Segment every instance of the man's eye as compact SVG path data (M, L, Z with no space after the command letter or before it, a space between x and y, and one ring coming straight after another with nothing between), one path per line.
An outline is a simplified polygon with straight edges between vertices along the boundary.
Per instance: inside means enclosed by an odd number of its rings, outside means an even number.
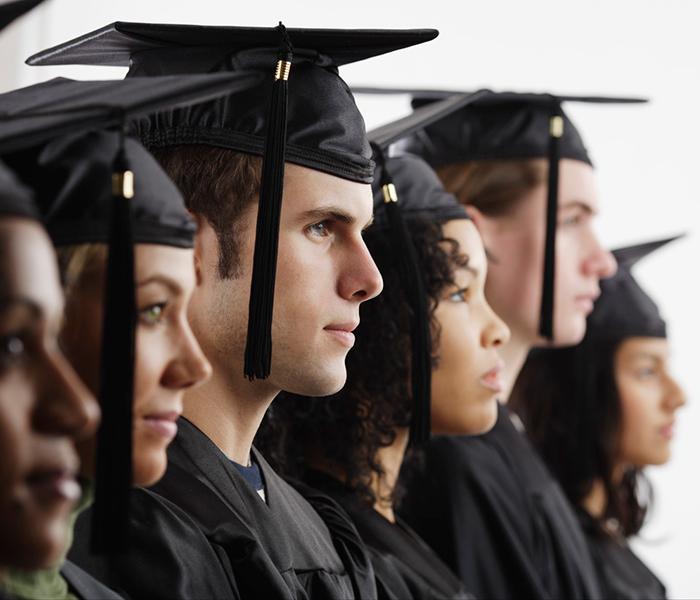
M145 324L152 325L161 322L166 305L167 303L163 302L150 305L143 309L139 312L140 318Z
M561 221L561 225L566 226L574 226L580 224L582 221L582 215L578 214L574 214L564 218Z
M330 230L328 225L328 221L323 221L310 225L309 225L307 229L312 235L320 237L325 237L330 234Z

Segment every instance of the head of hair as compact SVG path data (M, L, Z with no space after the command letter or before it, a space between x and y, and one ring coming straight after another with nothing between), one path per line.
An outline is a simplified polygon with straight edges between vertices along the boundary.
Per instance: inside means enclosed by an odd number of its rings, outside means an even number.
M360 325L356 330L356 342L347 359L347 382L343 390L331 397L311 398L283 394L274 401L255 442L283 474L303 479L305 471L316 466L319 460L342 479L348 488L362 501L372 505L378 500L370 484L373 476L383 478L384 472L377 458L377 450L394 443L398 429L410 426L412 410L410 386L411 376L411 361L410 324L412 312L400 279L396 256L387 233L370 229L365 236L366 243L384 279L383 292L376 298L362 304ZM433 361L439 360L434 351L439 337L439 327L433 315L445 289L453 283L455 267L466 265L467 260L454 240L444 238L441 225L427 220L409 220L407 225L416 249L427 292L431 323ZM394 501L399 490L395 490L391 498L382 500Z
M603 515L595 520L598 532L604 534L611 519L616 521L622 534L627 537L638 533L644 522L651 499L651 488L639 469L629 468L620 479L616 471L622 419L622 410L615 374L615 356L621 340L587 340L575 347L532 351L520 373L511 395L510 404L520 416L532 442L572 503L581 508L596 481L602 484L607 497L607 505Z
M523 197L533 189L546 182L547 172L547 162L543 159L492 160L457 162L435 169L447 191L455 195L462 204L473 206L488 216L499 217L507 215L513 211Z
M192 213L206 220L215 232L219 248L218 272L221 278L235 278L239 272L240 238L245 232L241 226L240 218L245 209L258 199L261 179L261 158L229 149L206 145L179 145L152 149L152 153L183 194L186 206Z

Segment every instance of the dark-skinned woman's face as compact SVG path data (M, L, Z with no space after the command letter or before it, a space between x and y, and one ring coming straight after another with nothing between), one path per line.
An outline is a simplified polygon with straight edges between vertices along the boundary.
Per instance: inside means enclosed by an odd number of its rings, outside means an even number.
M79 466L74 444L76 440L93 434L97 425L99 411L96 403L60 351L57 340L63 312L63 298L59 283L55 256L47 235L37 223L21 218L2 218L0 222L0 532L0 566L33 569L46 567L57 561L66 545L69 513L80 497L80 488L76 478Z

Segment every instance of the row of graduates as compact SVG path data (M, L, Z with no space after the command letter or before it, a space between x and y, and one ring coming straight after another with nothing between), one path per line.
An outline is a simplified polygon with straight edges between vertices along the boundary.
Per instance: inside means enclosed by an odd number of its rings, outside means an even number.
M641 529L646 508L642 467L667 461L674 415L685 399L669 372L665 323L629 271L636 261L668 240L607 252L591 230L598 207L592 164L578 132L561 108L565 100L633 102L625 99L565 98L546 94L415 92L412 114L368 133L338 66L433 39L434 30L371 31L307 30L116 23L31 57L32 64L129 65L124 81L81 82L59 79L0 95L2 327L0 556L2 593L21 598L520 598L663 598L664 586L631 551L626 540Z

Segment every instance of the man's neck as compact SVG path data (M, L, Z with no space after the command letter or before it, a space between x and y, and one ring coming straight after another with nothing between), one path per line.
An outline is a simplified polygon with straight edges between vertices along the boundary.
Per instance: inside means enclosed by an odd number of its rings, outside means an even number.
M505 388L502 397L498 399L506 405L516 380L526 360L533 343L530 337L519 335L513 330L510 341L505 346L500 349L500 354L505 364L504 375L504 380Z
M267 409L279 391L265 381L248 381L241 376L240 380L232 381L230 377L226 378L221 377L222 371L215 367L212 378L202 385L187 392L185 396L183 415L194 424L231 460L243 465L249 464L252 443Z
M380 448L375 456L375 460L382 468L385 474L381 478L373 471L371 486L377 499L374 505L374 509L391 522L395 523L395 518L393 502L393 495L407 447L409 432L408 427L397 430L395 441L391 445Z

